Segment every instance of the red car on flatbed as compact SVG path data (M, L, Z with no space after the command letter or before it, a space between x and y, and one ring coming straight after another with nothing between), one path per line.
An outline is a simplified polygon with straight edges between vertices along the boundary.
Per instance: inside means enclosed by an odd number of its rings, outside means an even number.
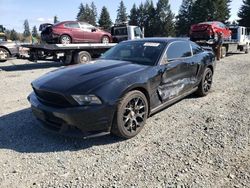
M46 26L42 29L41 36L42 40L48 43L58 43L62 44L79 43L108 43L112 42L112 37L110 33L104 31L99 29L92 25L85 22L71 21L66 21L58 23L57 23L53 25L51 24L43 24Z
M211 21L207 22L204 22L197 24L191 26L190 33L190 40L193 41L205 40L207 41L211 39L215 39L215 41L218 37L218 34L221 33L224 40L230 40L231 38L231 30L224 24L220 22L216 21Z

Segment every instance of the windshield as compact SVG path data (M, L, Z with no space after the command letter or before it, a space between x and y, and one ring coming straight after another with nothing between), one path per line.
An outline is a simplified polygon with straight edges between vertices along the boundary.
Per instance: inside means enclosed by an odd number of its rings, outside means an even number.
M162 42L156 42L136 41L131 41L129 42L121 43L112 48L106 52L101 56L101 59L119 60L124 61L130 61L130 62L138 64L151 66L156 65L163 51L166 44Z

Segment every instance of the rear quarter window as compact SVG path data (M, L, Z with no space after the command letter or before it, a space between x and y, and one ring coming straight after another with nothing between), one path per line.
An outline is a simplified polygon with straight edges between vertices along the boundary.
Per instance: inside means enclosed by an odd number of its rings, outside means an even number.
M191 46L193 54L194 55L196 55L203 52L205 50L201 49L203 48L198 45L192 42L191 41Z

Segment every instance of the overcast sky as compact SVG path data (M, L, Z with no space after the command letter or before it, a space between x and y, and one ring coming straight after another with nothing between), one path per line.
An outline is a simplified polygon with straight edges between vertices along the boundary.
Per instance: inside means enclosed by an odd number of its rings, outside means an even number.
M75 20L77 13L79 9L78 8L81 2L84 4L94 2L98 10L98 14L100 14L101 8L106 5L110 14L112 20L114 21L116 17L116 11L119 5L120 0L72 0L0 0L0 25L4 25L7 29L15 29L16 31L23 32L23 24L25 19L28 19L31 28L35 25L38 27L41 23L48 22L53 22L53 17L57 14L59 21L70 20ZM231 6L231 20L237 19L237 13L239 8L242 4L242 0L233 0ZM183 0L170 0L171 10L176 14L177 14L182 1ZM125 5L127 8L127 13L129 13L132 6L134 2L138 6L141 2L145 2L145 0L124 0ZM159 0L153 0L154 4Z

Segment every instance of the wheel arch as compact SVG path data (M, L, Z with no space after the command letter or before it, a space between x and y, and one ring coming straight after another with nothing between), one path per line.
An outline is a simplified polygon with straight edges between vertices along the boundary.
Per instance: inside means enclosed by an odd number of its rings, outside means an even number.
M73 41L73 40L72 36L68 33L64 33L60 35L59 40L60 40L63 35L66 35L70 37L72 43Z
M3 46L0 46L0 48L2 48L8 51L9 54L12 55L10 51L7 47Z
M124 92L122 96L123 96L127 93L133 91L137 91L135 90L139 91L144 94L147 100L148 104L148 115L150 112L150 96L148 91L145 87L141 86L136 86L131 88L130 88Z
M214 73L214 68L211 64L206 67L207 68L211 69L212 73Z

